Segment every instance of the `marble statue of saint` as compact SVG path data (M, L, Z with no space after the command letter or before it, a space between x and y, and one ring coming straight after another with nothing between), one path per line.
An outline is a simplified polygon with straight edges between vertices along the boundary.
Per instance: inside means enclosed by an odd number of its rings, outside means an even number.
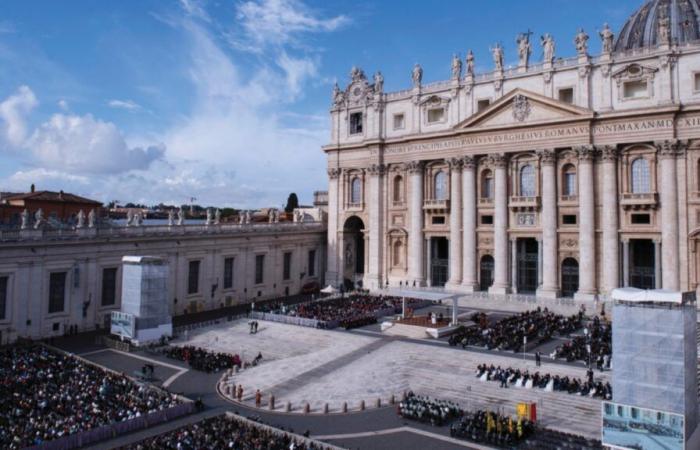
M421 86L423 74L423 70L421 66L417 63L414 66L412 73L412 79L414 88L417 88Z
M670 20L668 16L664 14L659 20L658 25L658 43L662 45L665 44L670 44L671 38Z
M275 210L272 208L271 207L268 211L268 223L274 223Z
M245 222L246 224L250 224L251 222L251 214L250 210L246 210L244 214Z
M379 71L375 73L374 78L374 93L377 94L381 94L383 91L384 78L381 72Z
M334 84L333 93L333 97L332 101L334 106L341 106L344 101L344 94L340 89L337 83Z
M353 257L352 246L349 242L346 246L345 251L345 263L347 267L351 267L353 264Z
M244 211L240 211L238 217L239 225L243 225L245 222L245 218L244 213L245 213Z
M495 47L490 48L492 53L495 67L495 70L499 72L503 71L504 52L502 47L500 43L496 43Z
M130 208L127 212L126 221L126 226L130 226L134 225L134 213Z
M475 63L473 51L470 49L466 58L466 62L467 66L466 71L467 69L467 75L474 75L474 67Z
M462 72L462 62L460 58L457 54L453 54L452 65L452 80L458 80L461 78Z
M607 22L606 24L605 22L603 30L599 32L602 42L602 49L603 53L608 53L606 54L612 53L613 49L614 35Z
M141 212L136 212L133 217L133 225L137 226L141 226L143 222L143 216Z
M35 218L34 229L39 229L40 225L42 224L44 220L43 215L43 211L41 208L36 211L34 218Z
M185 221L185 214L183 208L179 208L177 213L178 217L177 225L184 225Z
M84 228L85 224L85 214L83 210L82 209L78 212L77 217L77 223L76 227L77 229L81 229Z
M587 33L581 28L577 34L574 42L579 56L588 56L588 43L589 37Z
M554 59L555 55L555 42L553 37L548 33L547 33L541 37L541 44L543 48L544 58L544 63L552 63Z
M352 82L358 81L366 78L364 73L363 70L355 66L353 66L350 73L350 77Z
M529 41L530 32L526 33L520 33L516 40L518 47L519 61L519 65L525 67L528 65L530 55L532 51L531 48L530 39Z
M94 228L96 224L96 214L94 209L91 209L88 214L88 227L90 228Z
M23 230L28 228L29 224L29 211L25 208L21 214L21 229Z
M206 213L206 220L205 224L207 225L211 225L213 223L213 219L212 212L211 208L207 208Z
M173 226L175 221L175 214L173 209L170 209L168 212L168 226Z
M280 213L278 209L274 209L274 223L279 223L280 215Z
M220 209L217 208L215 211L214 216L214 223L215 225L219 225L221 222L221 213Z

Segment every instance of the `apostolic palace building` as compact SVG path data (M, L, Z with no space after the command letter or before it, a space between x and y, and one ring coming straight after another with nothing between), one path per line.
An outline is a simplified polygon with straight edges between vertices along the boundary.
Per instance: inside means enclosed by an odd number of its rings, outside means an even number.
M654 0L644 3L616 33L606 25L590 36L583 29L571 35L578 55L560 59L553 36L546 34L535 40L531 33L521 33L514 42L520 64L506 68L501 44L492 46L491 72L476 74L473 54L453 59L450 79L424 85L422 68L417 64L412 70L412 85L404 91L384 92L381 72L369 80L361 69L353 68L347 87L333 91L331 140L324 148L328 159L329 189L328 259L327 283L362 282L365 287L440 286L462 292L487 291L493 294L526 293L545 298L567 296L584 299L607 295L613 288L624 286L678 290L696 290L700 275L700 0ZM601 53L592 55L590 42L601 40Z

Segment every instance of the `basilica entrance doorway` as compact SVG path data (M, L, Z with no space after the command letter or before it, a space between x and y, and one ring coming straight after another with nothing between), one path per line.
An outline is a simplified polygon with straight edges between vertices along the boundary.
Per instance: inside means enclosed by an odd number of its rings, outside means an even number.
M538 286L538 243L536 239L532 238L517 239L517 287L518 293L535 293Z
M629 241L629 257L630 263L629 272L630 276L629 285L636 288L643 289L653 289L656 287L655 272L655 247L653 241L649 239L638 239Z
M352 288L356 287L358 282L361 282L364 274L365 264L365 254L364 223L358 216L352 216L345 221L343 232L343 277L346 288Z
M431 282L431 286L438 287L444 287L449 277L449 243L447 238L443 237L433 237L430 241L430 254Z
M579 284L579 265L577 260L573 258L567 258L562 262L561 273L561 283L562 289L561 291L562 297L573 297L578 290Z
M486 291L490 288L493 283L494 273L494 258L490 255L484 255L480 261L480 291Z

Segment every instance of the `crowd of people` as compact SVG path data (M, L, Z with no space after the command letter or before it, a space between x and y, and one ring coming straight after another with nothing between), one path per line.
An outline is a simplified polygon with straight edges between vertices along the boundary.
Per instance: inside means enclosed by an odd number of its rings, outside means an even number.
M320 300L288 306L283 306L278 309L271 310L272 313L317 320L323 323L337 323L340 327L348 329L365 326L377 322L377 312L384 310L391 310L394 315L402 310L402 298L387 296L374 296L366 294L353 294L347 296L324 300ZM412 299L406 299L407 308L415 308L420 306L420 300Z
M127 420L177 405L179 401L175 396L134 382L125 376L109 372L87 363L73 356L57 352L40 345L6 347L0 350L0 401L4 407L0 411L0 448L17 449L40 444L76 433Z
M505 388L516 385L526 386L531 382L532 388L547 389L554 391L565 392L571 394L594 397L608 400L612 400L612 387L609 382L594 381L592 371L589 371L585 381L574 377L544 374L537 372L531 374L528 370L522 371L519 369L509 368L502 368L498 366L482 364L477 366L476 377L488 381L499 382L501 387Z
M590 338L585 335L576 337L572 340L557 347L549 356L554 359L565 359L567 362L580 361L588 362L590 357L590 364L595 363L599 370L610 369L612 350L612 328L610 324L596 316L586 328L590 334ZM590 342L590 356L588 349L589 340Z
M209 373L231 368L235 366L242 367L242 362L238 354L233 354L212 352L203 348L192 346L169 346L163 349L163 354L170 358L185 362L193 369Z
M490 444L499 447L510 447L518 444L532 435L535 430L534 424L528 420L520 418L515 419L492 412L480 410L473 413L466 413L461 417L459 421L453 424L450 429L450 433L452 437L464 438L479 443Z
M321 450L326 448L320 444L308 443L289 434L281 431L276 432L226 415L220 415L150 438L124 448L124 450L154 450L167 449L190 450L212 450L225 449L248 450Z
M475 325L459 328L449 339L449 345L454 346L460 345L464 348L468 346L481 346L489 349L506 350L517 352L521 351L526 337L528 343L544 342L556 334L561 335L567 335L581 328L584 317L583 312L567 317L551 312L546 308L542 309L539 306L536 310L528 311L503 319L491 325L485 313L474 313L471 318Z
M417 396L413 392L409 392L406 397L398 406L398 414L403 417L409 419L430 424L434 426L441 426L446 424L461 416L462 411L457 404L448 401L440 400L433 400L427 397Z

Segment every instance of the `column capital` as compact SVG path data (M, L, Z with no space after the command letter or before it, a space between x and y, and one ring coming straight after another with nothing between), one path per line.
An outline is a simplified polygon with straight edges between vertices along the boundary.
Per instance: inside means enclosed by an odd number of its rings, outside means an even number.
M595 153L595 148L591 145L585 145L583 146L579 146L574 148L574 149L580 162L592 162L595 157L596 151Z
M493 154L488 156L489 161L494 167L499 168L503 168L507 167L508 161L508 157L504 154Z
M619 152L616 146L607 145L603 146L598 146L597 149L603 162L616 162L619 157Z
M467 156L463 157L463 170L472 170L476 167L477 161L476 157L472 156Z
M328 176L330 180L336 179L339 177L342 172L342 169L338 168L331 168L326 172L328 172Z
M688 141L671 141L667 140L665 141L655 142L655 146L659 155L660 159L674 159L677 157L681 157L685 155L688 148Z
M407 170L411 173L420 173L423 171L424 165L423 161L409 161L406 166Z
M375 176L379 175L380 176L384 174L386 170L386 166L383 164L373 164L373 165L368 166L367 171L370 175Z
M456 171L460 171L463 166L463 158L457 157L452 157L454 158L449 158L445 160L451 170Z
M536 153L540 160L543 165L551 165L555 164L557 160L557 156L556 152L552 149L544 149L542 150L538 150Z

